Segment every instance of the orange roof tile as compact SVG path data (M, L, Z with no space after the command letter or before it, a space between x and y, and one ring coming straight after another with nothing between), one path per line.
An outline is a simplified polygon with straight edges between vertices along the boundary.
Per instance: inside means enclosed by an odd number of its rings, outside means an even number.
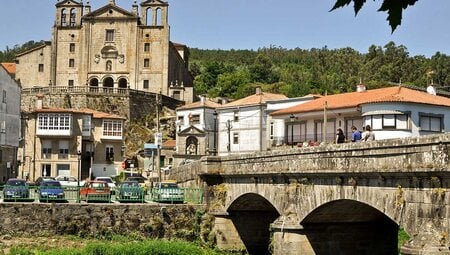
M272 115L282 115L323 110L325 102L327 103L327 109L335 109L350 108L369 103L391 102L412 103L447 106L450 107L450 99L445 97L432 95L427 93L400 86L395 86L393 87L389 87L371 90L367 90L363 92L354 92L325 96L309 102L274 112Z
M126 119L123 117L119 117L121 116L106 113L86 108L80 109L75 109L55 108L44 108L40 109L37 109L33 112L40 113L75 113L88 114L92 114L93 118L104 119Z
M176 140L169 140L167 141L162 144L162 147L175 147L176 145Z
M208 99L206 99L203 105L201 101L199 101L182 106L177 108L177 110L191 109L196 108L200 108L204 107L211 108L216 108L221 106L221 104L216 103Z
M224 108L240 106L255 105L266 103L268 101L273 100L286 99L288 98L284 95L280 94L276 94L264 92L259 93L261 94L254 94L250 96L231 102L221 106L220 108Z
M15 74L16 72L16 64L14 63L0 63L6 71L10 74Z

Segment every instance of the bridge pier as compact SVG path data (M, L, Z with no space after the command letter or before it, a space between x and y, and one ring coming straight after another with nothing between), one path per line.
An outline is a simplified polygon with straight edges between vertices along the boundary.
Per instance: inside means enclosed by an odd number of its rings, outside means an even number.
M235 226L234 225L232 220L227 212L221 213L215 213L213 214L215 218L213 231L216 233L216 237L217 247L222 250L245 250L246 248Z

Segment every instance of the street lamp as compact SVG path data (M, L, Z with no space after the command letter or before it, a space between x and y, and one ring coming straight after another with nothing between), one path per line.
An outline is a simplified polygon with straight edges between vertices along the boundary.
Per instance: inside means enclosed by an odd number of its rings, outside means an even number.
M82 152L80 151L79 150L77 154L78 158L78 175L77 186L80 187L80 183L81 171L81 160Z
M213 155L217 155L216 139L217 131L217 120L218 114L216 110L214 110L213 115L214 120L213 135Z
M294 126L293 123L295 121L295 117L292 113L290 116L291 128L291 147L292 149L294 145L293 142L293 135L294 137L293 126Z

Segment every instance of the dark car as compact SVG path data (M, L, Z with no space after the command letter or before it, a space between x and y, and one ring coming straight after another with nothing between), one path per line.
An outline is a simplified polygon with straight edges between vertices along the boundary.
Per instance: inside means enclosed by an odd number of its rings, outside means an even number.
M3 190L3 195L4 201L21 201L29 199L29 187L25 180L24 179L12 178L7 181Z
M116 199L121 202L142 202L144 199L144 191L143 189L137 181L125 181L118 185L116 193Z
M42 202L51 202L64 201L65 199L64 188L62 187L60 182L55 180L46 180L42 181L39 187L39 201Z

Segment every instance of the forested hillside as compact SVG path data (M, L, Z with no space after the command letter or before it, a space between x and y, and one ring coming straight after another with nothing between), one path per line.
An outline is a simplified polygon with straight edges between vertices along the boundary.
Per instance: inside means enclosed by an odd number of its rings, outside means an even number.
M190 69L195 78L194 85L198 94L205 94L211 97L227 97L236 99L244 97L253 93L256 86L261 86L264 91L284 94L290 97L302 96L310 93L331 94L340 92L353 91L360 80L370 88L381 87L399 83L425 87L432 81L441 86L450 86L450 56L437 52L430 58L422 56L411 56L405 46L390 42L383 46L370 46L367 53L363 54L351 48L331 49L326 48L314 49L288 49L277 47L262 48L257 50L206 50L190 48ZM39 42L30 41L22 45L0 51L0 62L13 62L15 55L43 43L43 41Z
M450 86L450 57L438 52L430 58L422 56L410 56L406 47L391 42L383 46L377 46L373 45L368 49L368 53L363 54L351 48L331 49L326 48L316 49L287 49L276 47L262 48L256 51L242 50L212 50L190 49L190 68L195 78L194 83L198 94L206 94L210 97L221 96L235 98L241 98L253 93L255 86L262 86L264 91L284 94L290 97L302 96L310 93L329 94L341 92L353 91L360 80L370 88L382 87L400 83L405 84L426 87L431 81L442 86Z

